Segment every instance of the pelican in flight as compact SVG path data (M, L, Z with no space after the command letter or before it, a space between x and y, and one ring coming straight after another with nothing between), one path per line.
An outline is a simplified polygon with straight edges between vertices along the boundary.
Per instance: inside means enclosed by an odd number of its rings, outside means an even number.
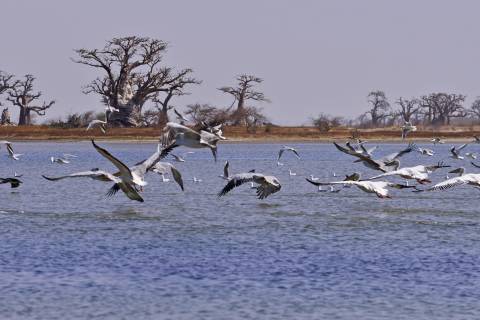
M151 171L161 175L162 177L162 181L166 183L164 176L164 175L168 174L169 169L175 181L180 187L183 192L184 190L184 186L182 176L180 172L174 165L168 162L158 162L152 166L150 170Z
M283 146L279 151L277 159L277 163L281 162L280 161L280 159L285 151L289 151L293 153L299 160L300 158L300 156L297 150L291 147L287 146Z
M374 180L380 178L391 176L398 176L404 179L411 179L416 180L419 184L432 183L428 178L429 173L431 173L440 168L446 168L451 166L445 165L441 162L437 163L439 164L428 166L420 165L412 167L406 167L392 171L381 174L370 178L365 180Z
M458 147L454 146L450 149L451 155L452 153L451 158L458 160L463 160L464 158L464 157L460 155L460 151L465 148L468 144L469 143L466 143Z
M279 191L280 191L281 187L279 180L273 176L267 176L259 173L250 172L246 173L241 173L233 175L230 180L225 186L218 194L219 197L224 196L233 189L245 183L253 182L259 185L256 188L256 192L258 199L265 199L270 195Z
M405 188L416 188L415 186L411 186L393 183L382 181L342 181L324 182L320 182L312 181L307 178L306 180L312 184L316 186L339 185L353 185L357 187L361 190L368 193L372 193L376 194L380 198L391 198L388 188L404 189Z
M173 146L168 147L160 151L159 147L155 153L147 159L140 162L130 168L103 148L97 145L92 138L92 143L94 147L99 153L113 164L119 171L114 174L96 168L89 171L79 172L64 176L56 177L49 177L42 175L45 179L52 181L56 181L69 178L79 178L88 177L94 179L94 180L114 182L114 184L107 193L107 196L112 196L120 190L122 190L128 198L141 202L145 202L138 192L148 183L144 179L146 172L152 168L155 164L166 156L172 150Z
M470 185L476 187L480 187L480 174L476 174L470 173L471 174L466 174L445 180L427 189L423 190L417 189L418 192L427 191L435 191L451 189L452 188L463 185Z
M8 158L9 157L14 160L18 161L23 154L18 154L14 153L14 151L11 143L9 142L5 142L8 154Z
M16 178L0 178L0 184L3 184L10 183L11 188L18 188L23 182L20 180Z
M335 147L339 150L347 154L360 158L354 162L361 162L367 167L371 169L386 172L399 169L400 163L398 158L416 149L416 145L412 143L409 144L408 147L398 152L393 153L386 156L380 159L374 160L367 156L360 154L349 149L341 146L334 142Z
M217 159L217 143L220 139L217 135L203 130L197 132L187 127L177 123L172 122L168 122L165 127L161 138L163 146L167 146L171 145L176 146L183 146L191 148L209 148L213 155L215 162Z
M417 130L417 127L412 125L411 122L407 121L405 121L404 125L401 127L402 131L402 140L404 140L410 132L413 132Z

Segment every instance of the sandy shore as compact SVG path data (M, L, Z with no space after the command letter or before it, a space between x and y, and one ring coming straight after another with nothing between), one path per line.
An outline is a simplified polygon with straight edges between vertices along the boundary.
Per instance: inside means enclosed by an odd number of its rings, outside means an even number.
M97 130L86 131L82 128L68 129L51 128L44 126L31 126L19 127L7 126L0 128L0 140L25 141L84 141L93 138L100 140L149 142L157 141L162 129L156 128L109 128L106 135ZM226 127L223 134L230 139L224 142L237 143L244 142L259 143L268 142L272 143L279 142L323 142L342 141L351 137L353 130L349 129L336 129L324 134L312 127L281 127L259 128L256 133L247 132L244 127ZM442 128L438 130L424 129L414 132L408 137L408 141L430 141L432 137L439 137L451 141L471 141L474 135L480 135L480 128L473 127L463 128ZM358 130L359 137L372 141L395 142L402 142L400 129L396 128L389 129Z

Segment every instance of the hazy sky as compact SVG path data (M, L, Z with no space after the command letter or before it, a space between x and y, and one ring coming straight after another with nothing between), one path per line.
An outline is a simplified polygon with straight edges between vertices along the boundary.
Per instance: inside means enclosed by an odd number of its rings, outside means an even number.
M480 92L479 1L401 0L265 1L256 0L150 1L79 1L45 0L41 1L3 0L0 5L1 35L0 69L18 75L30 73L37 77L37 88L43 91L46 99L56 98L57 104L47 113L50 118L71 112L102 109L98 96L82 94L82 87L99 75L99 71L72 62L74 48L102 48L108 39L129 35L148 36L167 41L171 44L165 62L178 68L191 67L204 84L191 90L192 94L172 103L180 106L196 102L227 106L232 100L215 88L234 84L235 74L251 73L265 79L260 87L273 103L263 105L267 114L274 122L289 125L307 123L309 118L321 112L353 117L367 110L366 94L373 89L384 90L390 100L442 91L467 94L467 107Z

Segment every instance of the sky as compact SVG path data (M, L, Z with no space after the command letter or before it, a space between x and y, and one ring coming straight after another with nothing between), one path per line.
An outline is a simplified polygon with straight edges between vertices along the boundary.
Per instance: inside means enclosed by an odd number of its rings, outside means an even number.
M272 102L258 104L274 123L285 125L306 125L311 117L324 113L353 118L368 110L367 95L372 90L384 90L391 103L400 97L411 98L434 92L460 93L467 95L467 108L480 93L480 44L478 40L480 1L406 0L401 1L387 0L303 0L293 1L271 0L201 0L152 1L95 0L70 1L54 0L3 0L0 5L1 34L0 43L0 70L19 76L29 73L37 77L36 89L41 90L47 100L54 99L58 102L47 113L47 118L56 118L70 113L104 109L98 96L82 94L82 88L101 73L97 70L71 62L76 48L102 48L110 38L136 35L165 40L170 44L164 62L178 69L192 68L196 77L204 82L199 86L190 88L191 94L173 101L180 108L191 103L208 103L218 106L230 106L231 98L216 88L235 84L235 76L242 73L253 74L265 80L259 87ZM1 96L2 104L8 105Z

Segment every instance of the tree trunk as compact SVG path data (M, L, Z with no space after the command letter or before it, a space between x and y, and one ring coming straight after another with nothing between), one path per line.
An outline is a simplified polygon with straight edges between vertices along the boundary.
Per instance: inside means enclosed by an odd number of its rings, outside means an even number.
M112 112L109 117L108 122L112 124L117 126L128 127L135 127L140 125L141 106L130 101L126 104L119 104L113 107L118 108L119 112Z
M29 123L30 118L29 114L29 110L25 107L21 106L23 107L20 107L20 111L18 125L28 125ZM28 114L28 119L27 117Z

